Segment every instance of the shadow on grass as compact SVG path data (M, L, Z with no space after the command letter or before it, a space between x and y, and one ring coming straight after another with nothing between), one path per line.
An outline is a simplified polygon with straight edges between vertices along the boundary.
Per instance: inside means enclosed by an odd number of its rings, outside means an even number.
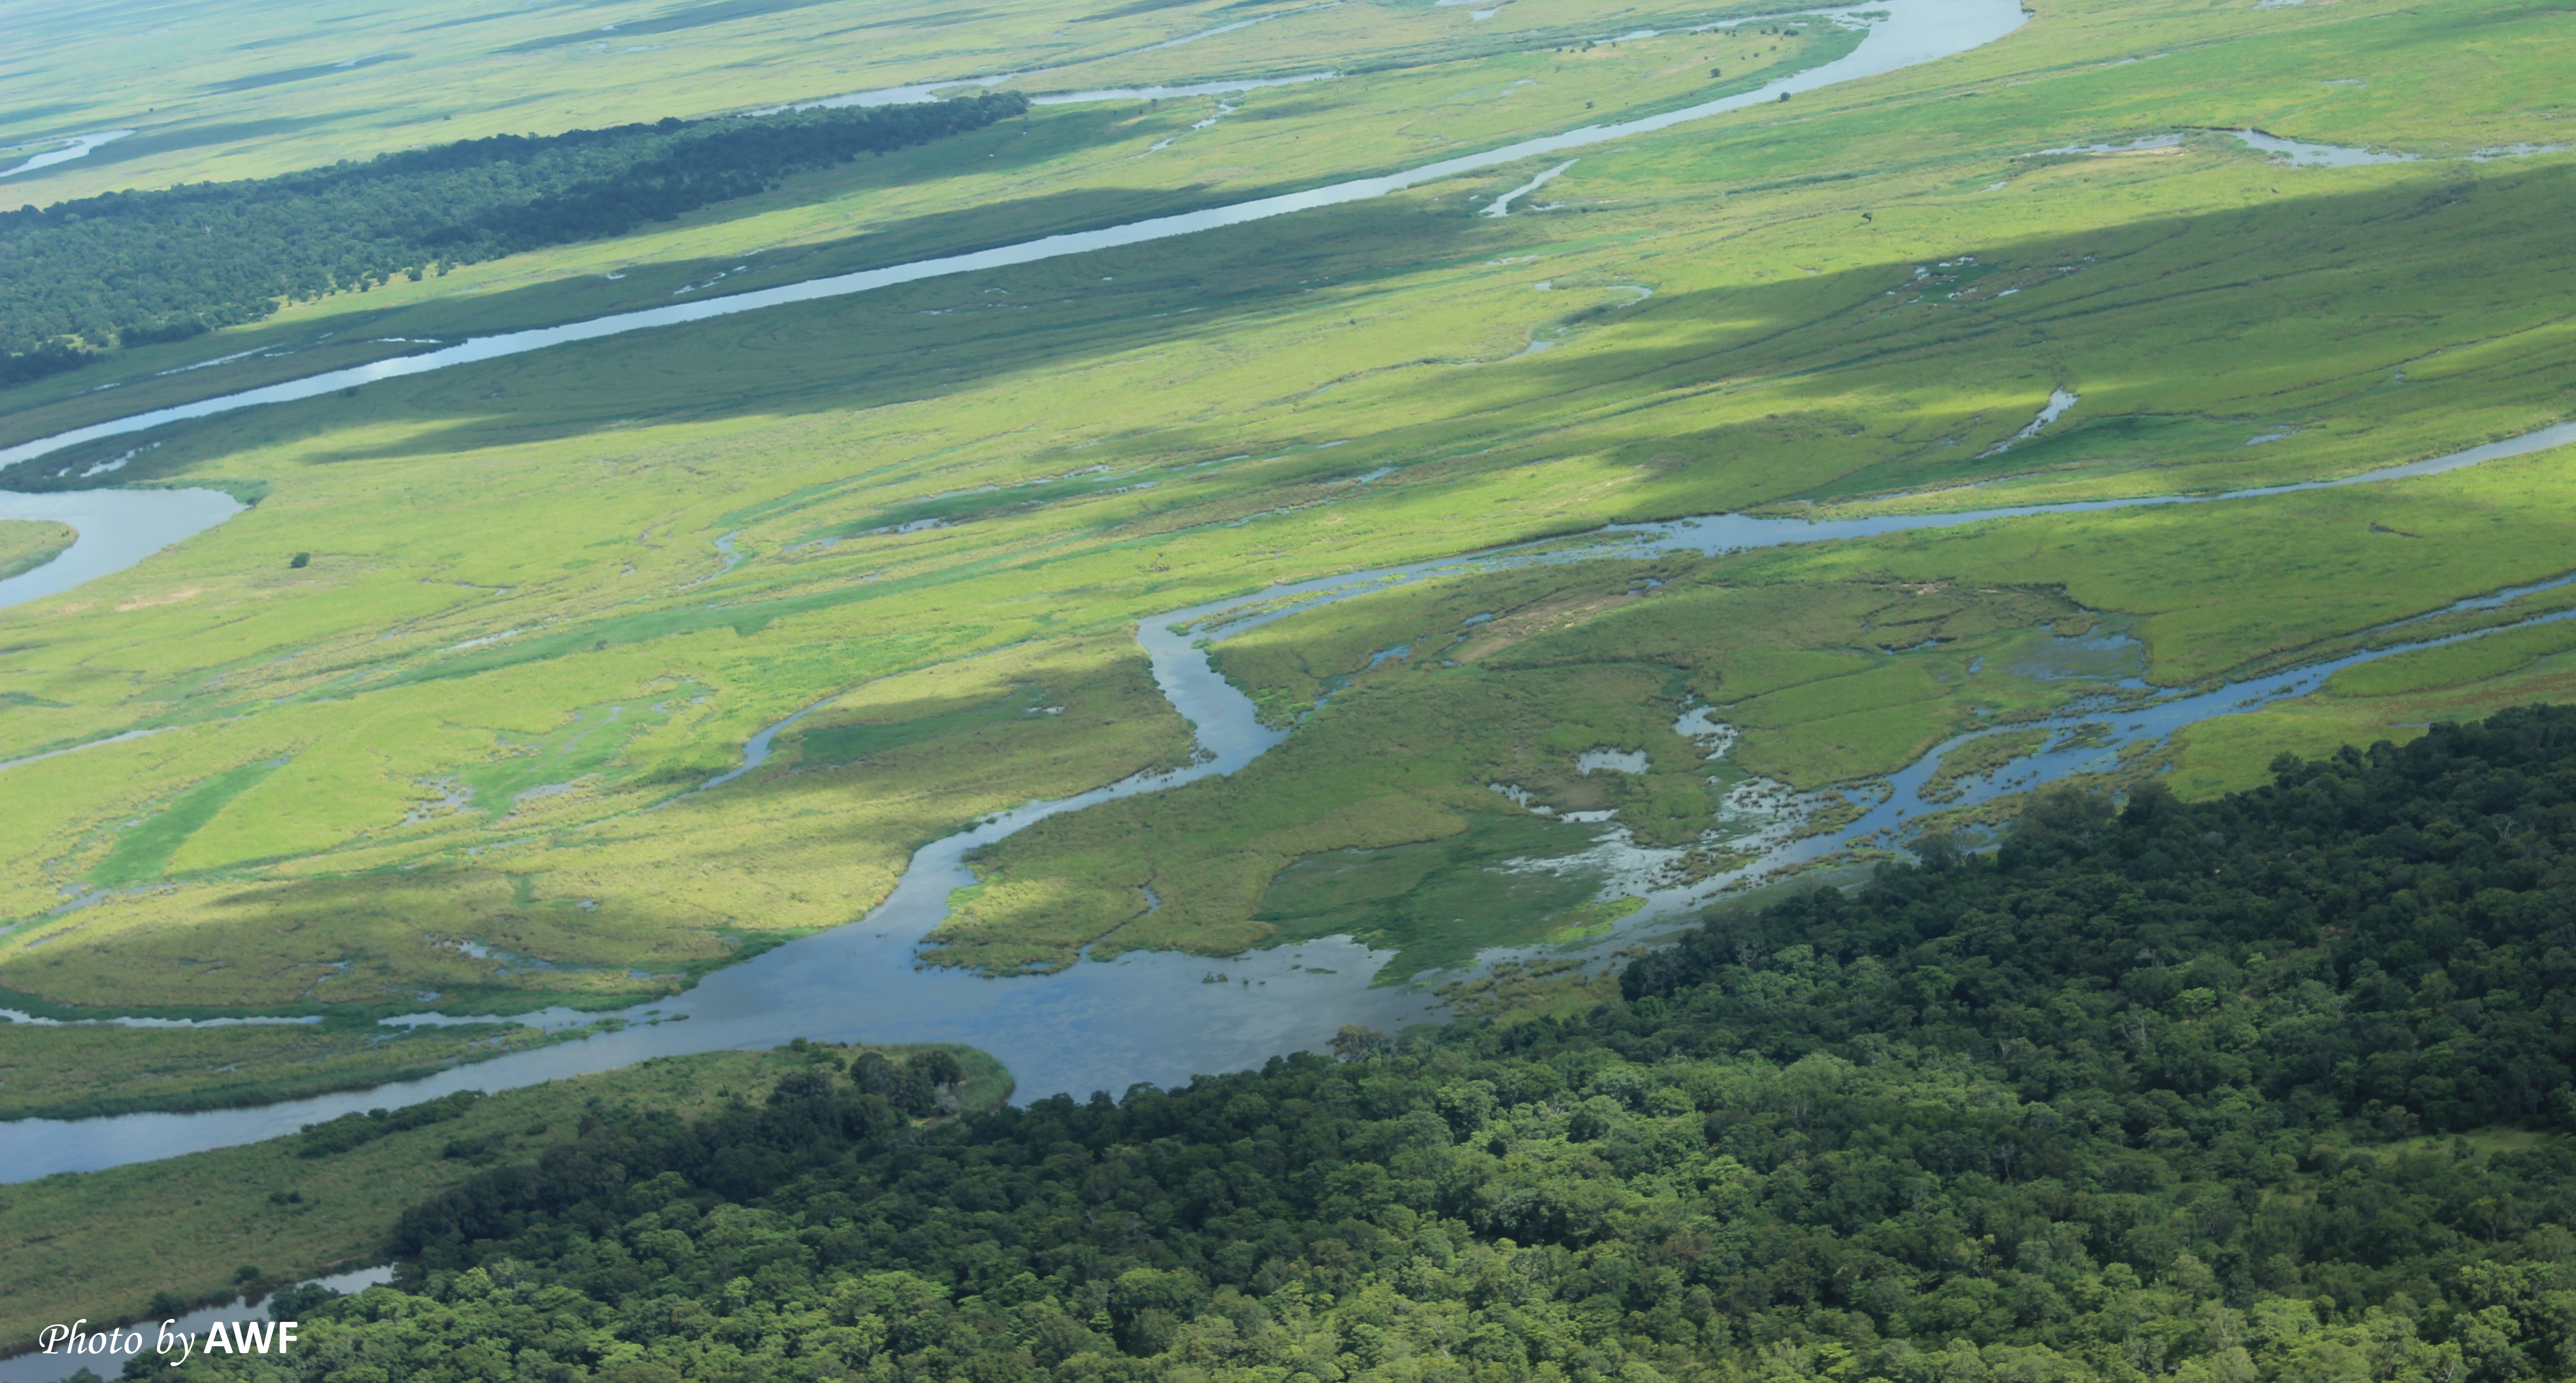
M614 421L692 419L860 409L936 395L1000 376L1046 371L1182 334L1205 337L1234 318L1274 309L1320 278L1346 283L1456 254L1477 228L1466 216L1427 213L1400 199L1381 199L1159 244L1129 247L999 271L965 274L582 343L370 385L349 394L257 408L69 448L8 476L13 489L72 488L90 463L159 439L169 443L123 467L122 481L162 481L186 475L214 456L248 447L294 444L361 424L404 434L397 440L335 451L319 459L370 459L446 453L580 435ZM1268 189L1216 198L1194 189L1143 198L1090 190L923 218L889 232L816 248L799 260L797 280L926 257L915 249L950 254L1204 205L1271 195ZM522 322L563 301L566 285L553 283L473 299L478 319ZM118 390L119 404L85 400L81 411L113 417L182 400ZM14 419L20 435L37 435L86 422L52 407ZM630 278L684 278L687 265L655 264L628 269ZM365 318L367 332L398 330L393 318Z
M1568 315L1574 328L1654 322L1633 347L1606 340L1498 370L1438 374L1419 423L1379 433L1364 450L1402 461L1455 450L1459 434L1542 436L1554 419L1756 381L1827 411L1872 373L1967 396L2018 374L2066 374L2071 357L2118 359L2126 375L2080 381L2087 399L2067 426L1999 455L1947 439L1842 459L1775 492L1824 498L1960 483L2111 457L2153 459L2158 447L2208 448L2207 429L2157 423L2178 395L2268 411L2280 405L2223 378L2307 337L2316 367L2298 389L2351 380L2353 328L2421 308L2382 336L2393 359L2455 343L2464 329L2442 319L2465 305L2493 318L2533 312L2527 265L2545 261L2576 169L2544 166L2464 180L2443 169L2406 183L1992 243L1945 245L1999 271L1964 287L1916 280L1916 260L1890 257L1827 275L1660 295L1632 310L1596 305ZM370 385L350 396L255 409L166 431L174 443L131 463L130 480L183 479L228 450L298 443L363 426L380 439L312 459L395 460L579 436L615 423L854 411L941 395L1005 376L1038 377L1153 343L1209 339L1240 320L1286 309L1318 280L1349 286L1558 235L1563 218L1482 219L1392 196L1158 242L754 312ZM1252 196L1190 188L1143 194L1086 190L931 216L803 252L793 278L815 277ZM1667 515L1654 479L1727 447L1731 430L1659 432L1630 420L1610 441L1609 459L1646 469L1637 518ZM478 320L559 320L569 287L560 281L471 299ZM132 436L47 459L57 469L130 447ZM688 265L638 265L632 276L681 277Z
M385 305L362 291L341 294L277 320L198 337L179 345L114 353L106 363L0 391L0 446L162 407L303 377L403 352L352 350L377 334L451 341L578 321L670 304L681 286L754 258L766 262L703 291L718 296L997 247L1276 195L1316 184L1312 179L1237 189L1205 186L1080 189L919 215L845 239L696 258L628 262L619 280L551 268L550 255L617 245L615 240L583 242L523 257L536 273L555 275L523 286ZM678 233L972 175L1010 177L1057 165L1068 156L1134 140L1132 105L1049 113L790 178L771 192L724 202L651 228L648 234ZM99 155L234 138L272 124L283 134L306 121L282 120L137 137L102 147ZM265 351L281 353L199 374L192 366Z
M1908 397L1915 417L1941 419L1946 392L1951 422L1979 428L1977 445L1939 435L1783 479L1773 497L1827 500L1968 484L2051 469L2204 462L2243 453L2253 419L2340 408L2363 395L2401 385L2421 391L2420 409L2456 403L2469 371L2407 384L2391 372L2415 359L2540 325L2568 310L2564 298L2533 293L2532 264L2548 261L2563 233L2555 210L2576 195L2576 167L2557 165L2475 175L2435 167L2411 182L2001 241L1966 240L1815 277L1656 296L1633 310L1596 306L1569 315L1566 324L1654 323L1632 348L1599 339L1581 352L1559 352L1453 386L1493 394L1492 413L1596 418L1613 408L1632 414L1614 433L1584 439L1610 463L1666 477L1747 447L1764 431L1807 427L1817 445L1885 428L1852 410L1873 384ZM1780 406L1765 418L1695 431L1660 431L1636 418L1641 399L1687 400L1742 386L1768 387ZM2083 400L2066 421L2000 452L1988 446L2032 417L1992 412L1992 396L2019 377L2037 378L2031 409L2052 383L2080 390ZM1706 510L1683 493L1668 501L1650 480L1621 518L1650 520ZM2544 354L2493 363L2483 378L2531 381L2565 364ZM1938 263L1966 253L1996 272L1981 280L1948 279ZM1402 448L1382 435L1378 452Z

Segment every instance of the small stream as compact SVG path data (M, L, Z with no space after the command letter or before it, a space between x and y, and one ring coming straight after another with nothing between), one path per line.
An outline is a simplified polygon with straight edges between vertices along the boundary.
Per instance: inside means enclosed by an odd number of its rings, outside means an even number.
M920 963L915 948L946 917L949 894L974 882L964 857L1051 816L1240 769L1285 739L1211 663L1211 645L1306 609L1432 577L1526 565L1730 552L2051 515L2249 499L2429 475L2576 442L2576 421L2456 453L2340 478L2201 496L2163 496L1814 520L1730 514L1610 527L1589 536L1304 581L1146 618L1137 631L1159 689L1192 726L1199 748L1192 764L994 815L919 849L893 893L858 922L801 939L709 976L692 990L618 1013L625 1027L385 1087L242 1109L0 1123L0 1181L112 1166L273 1137L353 1110L407 1105L464 1089L498 1090L628 1065L654 1056L777 1045L797 1036L831 1041L968 1043L993 1053L1014 1071L1022 1097L1184 1082L1195 1074L1252 1067L1277 1052L1319 1048L1348 1022L1389 1030L1439 1016L1420 989L1369 984L1391 955L1340 936L1226 959L1227 983L1209 983L1206 958L1170 952L1136 953L1047 975L992 978ZM2305 694L2342 668L2425 644L2359 652L2238 684L2044 722L2058 743L1996 775L1970 780L1954 802L1926 803L1920 792L1962 735L1894 777L1889 795L1847 828L1796 841L1775 810L1753 863L1717 878L1650 891L1619 937L1676 921L1723 890L1857 843L1887 842L1908 817L2106 766L2125 746L2164 739L2183 726ZM596 1016L555 1010L516 1020L550 1028L582 1026ZM757 766L789 719L755 737L740 772ZM1723 744L1721 730L1700 713L1677 729ZM2075 734L2101 720L2110 733ZM2488 596L2457 608L2493 608Z
M64 147L32 156L11 167L0 170L0 179L40 170L84 157L97 148L135 134L134 129L117 129L86 134L75 137Z

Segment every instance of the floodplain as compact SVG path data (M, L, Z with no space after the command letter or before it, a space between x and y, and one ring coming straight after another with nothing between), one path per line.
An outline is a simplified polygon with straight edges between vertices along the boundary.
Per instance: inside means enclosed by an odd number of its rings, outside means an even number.
M0 798L0 1004L46 1018L326 1016L312 1031L0 1027L0 1061L56 1073L20 1109L78 1108L150 1068L149 1102L377 1083L396 1060L457 1060L465 1038L368 1040L379 1017L620 1008L872 908L918 846L999 811L1188 762L1193 743L1135 642L1140 619L1278 584L1695 513L1889 513L2233 489L2354 474L2564 422L2576 340L2563 255L2566 12L2496 0L2430 13L2387 2L2222 7L2053 3L1985 48L1601 148L1491 216L1554 159L1226 230L574 345L164 429L113 473L118 484L230 486L254 508L123 573L0 611L0 761ZM1962 774L2008 771L2033 719L2317 660L2413 617L2504 623L2576 598L2563 587L2446 615L2453 603L2562 576L2576 496L2563 448L2431 477L2206 505L2051 516L1764 552L1574 562L1446 576L1294 613L1220 642L1215 663L1288 738L1241 772L1057 817L989 849L924 961L1017 973L1154 948L1209 954L1344 932L1399 954L1386 980L1438 979L1493 949L1587 945L1626 917L1648 849L1714 874L1743 829L1812 821L1961 732L1998 732ZM776 73L777 102L1087 58L1084 87L1336 71L1334 79L1218 94L1042 104L1006 125L787 182L643 231L287 306L265 322L139 348L0 395L0 443L454 339L901 261L1333 181L1744 88L1844 52L1851 28L1679 5L1598 17L1526 0L1483 22L1448 7L1302 9L1173 48L1142 47L1228 23L1215 10L1118 17L1068 42L1030 12L992 23L971 52L911 38ZM2125 770L2200 796L2255 782L2267 762L2570 692L2576 636L2546 625L2351 667L2314 695L2193 726ZM298 48L187 102L206 144L141 134L32 175L27 196L80 196L131 178L261 175L426 139L430 113L527 62L409 83L405 108L359 120ZM533 100L453 121L457 135L708 112L724 42L772 43L801 10L700 48L606 55L534 30L504 42L561 58ZM2242 129L2419 157L2350 167L2294 166L2235 138ZM132 444L95 444L13 470L8 483L69 488Z

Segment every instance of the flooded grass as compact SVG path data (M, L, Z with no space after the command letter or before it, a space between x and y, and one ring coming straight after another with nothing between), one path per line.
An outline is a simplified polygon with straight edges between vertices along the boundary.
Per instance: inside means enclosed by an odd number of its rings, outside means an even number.
M1277 943L1346 934L1374 947L1397 950L1381 978L1401 981L1426 969L1464 969L1486 948L1573 939L1587 927L1611 920L1595 901L1607 872L1583 866L1559 871L1512 867L1515 863L1581 855L1601 828L1517 814L1469 813L1464 830L1438 841L1376 849L1347 849L1302 857L1273 875L1253 917L1271 926Z

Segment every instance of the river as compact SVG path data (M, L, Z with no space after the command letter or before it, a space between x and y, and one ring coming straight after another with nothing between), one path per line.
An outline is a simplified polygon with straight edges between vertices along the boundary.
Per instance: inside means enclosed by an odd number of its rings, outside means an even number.
M1384 175L1085 231L1063 233L1004 246L532 329L471 338L450 346L166 407L0 448L0 471L75 445L249 408L319 397L369 383L493 360L562 345L855 294L902 284L1139 244L1374 198L1440 180L1674 128L1720 114L1962 53L2001 38L2026 21L2018 0L1892 0L1852 53L1746 92L1639 119L1584 127Z
M75 136L64 147L32 156L11 167L0 170L0 179L36 171L85 157L96 148L133 135L137 131L130 129L116 129Z

